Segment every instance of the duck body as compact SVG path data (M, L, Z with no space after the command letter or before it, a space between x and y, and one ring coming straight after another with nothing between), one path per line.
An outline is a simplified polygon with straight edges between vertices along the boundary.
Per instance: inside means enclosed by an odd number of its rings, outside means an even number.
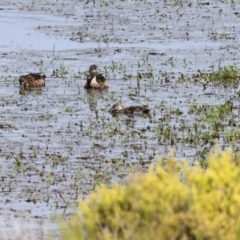
M102 89L110 87L108 81L102 74L98 73L98 70L96 65L91 65L89 68L89 74L87 78L87 82L85 83L84 88L89 89Z
M111 113L116 114L120 113L127 114L137 114L139 115L144 114L148 114L150 111L151 110L147 108L142 106L133 106L125 107L125 108L119 103L115 103L117 104L114 104L110 110Z
M45 75L41 75L38 73L31 73L29 74L20 76L19 82L21 87L22 85L25 89L30 88L36 88L45 86L45 80L46 76Z

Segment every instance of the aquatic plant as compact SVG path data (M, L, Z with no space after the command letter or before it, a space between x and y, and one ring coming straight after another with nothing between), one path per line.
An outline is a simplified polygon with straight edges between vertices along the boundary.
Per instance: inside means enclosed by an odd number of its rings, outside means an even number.
M216 71L214 71L211 73L206 73L202 74L202 76L207 82L211 82L222 85L226 87L230 85L234 85L236 88L239 84L240 76L240 72L238 68L235 66L226 66Z

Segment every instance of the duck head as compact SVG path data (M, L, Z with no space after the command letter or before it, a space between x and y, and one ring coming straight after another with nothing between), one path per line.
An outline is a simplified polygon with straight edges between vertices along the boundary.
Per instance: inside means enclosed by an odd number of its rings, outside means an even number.
M122 105L118 102L119 103L114 104L110 110L108 111L112 112L116 112L120 111L124 109Z
M27 77L25 76L20 76L19 82L21 87L22 86L27 82Z
M89 73L98 73L98 70L96 65L91 65L89 68Z

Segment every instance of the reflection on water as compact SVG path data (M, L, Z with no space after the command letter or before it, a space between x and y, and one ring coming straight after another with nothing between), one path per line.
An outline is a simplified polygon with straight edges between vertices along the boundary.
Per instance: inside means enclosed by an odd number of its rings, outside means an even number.
M120 112L109 111L109 112L112 116L112 117L127 116L128 118L132 118L132 119L141 117L142 118L147 118L151 119L152 117L152 115L150 113L146 114L136 114L132 113Z
M97 89L98 90L94 89L89 89L85 91L85 98L87 98L89 105L89 107L91 111L95 111L97 109L98 99L100 99L104 97L105 95L106 97L108 93L108 89L101 89L103 90Z
M25 89L24 87L20 87L20 89L19 94L22 95L30 95L28 94L35 95L41 95L43 91L42 92L42 88L31 88Z

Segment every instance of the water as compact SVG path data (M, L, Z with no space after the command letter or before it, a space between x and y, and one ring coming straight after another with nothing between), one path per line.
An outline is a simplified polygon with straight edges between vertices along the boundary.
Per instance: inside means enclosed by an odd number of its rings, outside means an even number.
M54 25L59 24L63 25L68 24L68 20L63 17L59 17L45 14L37 12L26 12L15 10L2 10L0 16L0 27L1 31L0 42L0 51L4 51L9 47L12 51L33 50L45 50L50 51L54 49L59 51L64 50L68 50L78 48L81 44L62 37L56 37L48 36L38 31L38 27L44 26L48 26L52 27Z

